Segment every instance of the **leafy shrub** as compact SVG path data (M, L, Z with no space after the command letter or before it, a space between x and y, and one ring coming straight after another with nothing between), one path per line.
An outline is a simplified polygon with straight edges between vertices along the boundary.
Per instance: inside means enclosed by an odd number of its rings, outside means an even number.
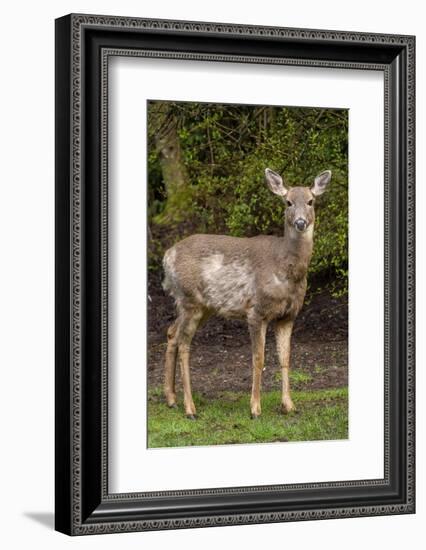
M283 232L284 204L265 187L264 171L267 166L282 174L288 186L310 185L317 174L326 169L333 171L332 180L328 190L316 203L315 243L314 252L310 267L310 282L316 286L327 285L334 293L347 291L348 258L348 118L346 110L314 108L266 107L191 103L173 103L168 105L168 115L178 128L179 145L188 178L187 200L181 206L187 220L190 215L192 232L226 233L237 236L251 236L262 233L278 235ZM167 207L167 193L160 176L158 153L151 146L148 165L153 207L149 210L150 223L155 223L154 213ZM181 232L178 224L173 228L178 237Z

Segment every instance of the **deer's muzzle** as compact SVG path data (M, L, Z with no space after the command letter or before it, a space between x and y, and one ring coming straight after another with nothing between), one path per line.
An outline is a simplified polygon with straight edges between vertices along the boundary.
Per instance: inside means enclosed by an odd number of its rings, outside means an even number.
M295 220L294 225L297 230L301 232L305 231L308 225L306 220L302 218L299 218Z

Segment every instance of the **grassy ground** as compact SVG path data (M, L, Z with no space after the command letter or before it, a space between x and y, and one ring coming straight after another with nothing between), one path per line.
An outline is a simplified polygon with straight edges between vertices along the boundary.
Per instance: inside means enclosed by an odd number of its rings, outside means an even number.
M222 392L217 398L208 398L195 393L193 397L197 410L197 421L185 419L181 398L177 409L169 409L163 400L161 387L149 390L148 401L148 448L173 447L244 443L250 443L346 439L348 435L348 388L329 389L308 391L293 391L292 395L297 411L285 416L280 413L280 395L279 391L262 392L262 416L256 420L250 419L249 392Z

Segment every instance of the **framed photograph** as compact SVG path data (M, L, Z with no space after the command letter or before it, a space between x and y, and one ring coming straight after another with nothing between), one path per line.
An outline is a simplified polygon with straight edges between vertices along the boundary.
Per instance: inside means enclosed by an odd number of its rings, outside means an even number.
M56 361L55 378L56 530L73 535L415 513L414 389L414 330L415 38L408 36L71 14L56 20Z

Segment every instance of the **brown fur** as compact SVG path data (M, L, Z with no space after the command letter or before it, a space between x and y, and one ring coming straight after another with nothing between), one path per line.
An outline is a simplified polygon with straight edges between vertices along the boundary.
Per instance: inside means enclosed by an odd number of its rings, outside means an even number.
M330 172L321 174L310 189L305 187L296 187L286 190L279 175L267 170L266 175L268 184L273 192L284 197L287 202L284 237L260 236L249 238L240 238L221 235L193 235L179 242L166 252L164 259L165 278L163 286L175 299L178 316L176 321L169 329L165 368L165 393L168 406L176 406L175 381L176 361L180 360L186 415L194 419L195 409L192 398L189 370L189 351L192 338L200 324L214 314L226 317L241 317L247 319L252 343L253 379L251 403L252 417L260 416L260 389L264 358L265 336L268 322L276 321L277 352L282 370L282 406L284 413L294 409L289 390L290 342L293 323L303 304L307 283L307 272L313 249L314 203L316 195L322 193L330 178ZM296 221L301 219L306 226L302 232L296 228Z

